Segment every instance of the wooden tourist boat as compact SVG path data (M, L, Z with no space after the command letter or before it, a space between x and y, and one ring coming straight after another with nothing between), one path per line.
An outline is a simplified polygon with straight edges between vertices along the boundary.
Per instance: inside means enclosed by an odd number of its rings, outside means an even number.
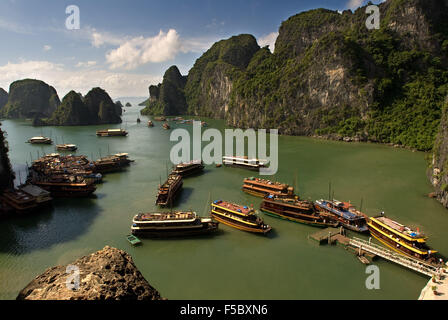
M62 198L68 198L87 197L91 195L95 192L96 188L93 181L87 180L80 176L68 175L52 175L47 177L39 177L31 179L30 183L33 184L50 192L53 197Z
M97 136L104 137L125 136L129 135L128 134L128 132L126 130L122 129L108 129L106 130L98 130L96 133Z
M200 218L195 212L189 211L181 211L177 212L153 213L138 214L133 219L133 224L131 228L132 234L144 237L169 238L170 237L182 237L199 235L212 233L217 231L219 223L214 221L210 218Z
M223 164L226 166L245 168L246 169L258 171L260 168L265 167L265 162L264 160L254 159L249 159L246 157L242 157L224 156L223 159Z
M281 196L269 195L264 198L260 208L260 210L271 216L299 223L301 223L319 227L337 227L340 223L334 220L329 214L316 211L312 202L299 200L297 196L293 198L286 198Z
M182 187L183 183L182 176L175 174L171 174L165 183L159 186L158 194L157 195L156 204L160 206L166 206L171 205L173 201Z
M51 196L50 192L47 191L37 186L31 184L27 184L19 187L20 190L29 194L35 198L36 203L40 206L51 204L51 203L53 199Z
M319 212L329 213L335 220L339 221L340 225L350 230L362 233L368 232L368 229L366 221L366 215L359 211L353 206L349 203L336 200L331 201L327 200L319 200L315 202L315 209Z
M150 119L148 122L148 127L154 127L154 125L152 121Z
M27 142L31 144L51 144L53 143L51 139L51 138L40 136L38 137L34 137L30 138Z
M13 208L16 213L23 213L31 211L37 208L40 205L36 201L35 197L21 190L4 190L0 196L0 200L5 204Z
M124 167L129 166L132 161L133 163L133 160L129 159L129 155L126 153L120 153L116 154L101 158L94 162L95 170L96 173L107 173L121 171Z
M60 145L56 145L56 149L62 151L75 151L79 148L74 144L58 144Z
M166 121L166 117L164 116L158 116L160 117L155 117L154 120L157 121Z
M437 251L432 250L426 245L427 237L418 230L414 230L395 221L383 215L369 218L367 223L369 228L370 234L376 239L384 245L401 254L422 260L436 265L439 261L436 255Z
M177 174L182 176L183 177L184 177L203 171L204 167L203 161L199 160L194 160L189 162L183 163L181 163L175 166L173 171L172 172L173 174Z
M272 228L264 223L262 219L255 214L254 209L246 206L243 206L220 200L215 200L211 205L211 214L214 219L222 223L234 228L245 231L250 232L257 233L266 234L271 231Z
M258 178L251 177L244 179L243 184L242 190L247 193L259 197L264 197L269 194L273 195L277 197L293 197L294 193L294 188L289 186L289 185Z
M170 125L168 123L164 123L163 126L164 129L167 130L171 129Z

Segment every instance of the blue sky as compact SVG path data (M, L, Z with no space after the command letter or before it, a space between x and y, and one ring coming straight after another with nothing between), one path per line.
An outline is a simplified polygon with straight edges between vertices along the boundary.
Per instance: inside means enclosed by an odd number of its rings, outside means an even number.
M127 1L101 0L0 0L0 38L2 43L0 53L0 87L8 90L10 82L24 78L35 78L43 80L55 87L61 98L72 89L84 94L93 87L99 86L107 90L112 97L148 96L148 85L158 83L162 78L164 71L173 64L177 65L183 74L187 74L197 58L216 41L241 33L252 33L261 45L269 44L272 50L280 23L298 12L321 7L336 10L353 9L367 2L362 0L249 0L243 1L223 0L131 0ZM68 5L77 5L80 11L80 30L66 30L65 23L68 16L65 11Z

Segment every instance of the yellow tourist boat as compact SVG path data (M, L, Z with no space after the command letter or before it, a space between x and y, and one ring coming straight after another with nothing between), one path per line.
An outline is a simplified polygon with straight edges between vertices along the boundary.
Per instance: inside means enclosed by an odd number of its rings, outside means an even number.
M272 229L270 226L265 224L262 219L255 214L254 209L249 207L231 203L226 201L216 200L211 205L211 216L216 220L231 227L241 230L249 232L266 234Z

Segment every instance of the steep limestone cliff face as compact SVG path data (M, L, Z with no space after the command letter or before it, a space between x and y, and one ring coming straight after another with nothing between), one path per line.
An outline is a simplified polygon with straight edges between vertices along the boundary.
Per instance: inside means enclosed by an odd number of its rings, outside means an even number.
M14 82L10 85L8 101L2 110L3 116L7 118L31 118L40 117L42 118L49 117L60 104L59 98L55 89L44 82L39 80L26 79Z
M142 115L164 115L168 116L185 114L187 110L187 106L184 91L186 81L186 77L182 76L179 70L176 66L171 66L165 73L162 83L157 86L150 86L149 90L150 92L150 98L147 107L140 111Z
M8 147L7 142L5 138L4 132L2 131L0 126L0 193L6 188L11 187L13 182L14 176L8 155ZM1 122L0 125L1 127Z
M439 130L434 147L432 163L428 172L428 176L435 189L435 193L436 197L444 206L448 208L448 97L447 97L443 112L443 115Z
M0 88L0 115L2 109L6 104L8 100L8 93L2 88Z
M50 119L48 119L47 124L52 125L61 126L65 125L66 126L87 125L91 123L92 119L91 115L89 110L84 103L81 96L77 92L71 91L64 97L61 104L55 111L52 115Z
M67 266L57 266L49 269L29 283L18 295L17 300L160 300L161 297L158 291L152 287L144 278L135 265L131 256L124 251L106 246L105 248L97 252L79 259L70 264L79 268L79 288L76 290L67 289L67 279L74 273L67 273Z
M104 90L100 88L94 88L90 90L84 98L83 101L85 105L89 111L90 115L90 124L117 124L122 122L121 118L114 103L108 93Z
M190 70L185 90L186 99L188 104L188 110L190 114L219 118L223 119L229 109L233 83L246 68L254 55L260 48L252 35L243 34L229 39L220 41L216 43L196 61L194 67Z

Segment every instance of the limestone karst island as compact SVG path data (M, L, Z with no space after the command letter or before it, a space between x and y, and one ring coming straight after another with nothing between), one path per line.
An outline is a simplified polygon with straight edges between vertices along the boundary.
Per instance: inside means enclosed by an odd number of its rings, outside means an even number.
M0 53L0 300L41 300L145 301L163 311L166 318L179 317L274 316L282 301L338 300L345 311L356 306L365 315L366 307L353 305L350 300L448 300L448 0L362 0L206 1L79 1L74 5L50 0L35 2L16 0L0 4L0 37L7 46ZM297 305L286 303L280 308L297 313Z

